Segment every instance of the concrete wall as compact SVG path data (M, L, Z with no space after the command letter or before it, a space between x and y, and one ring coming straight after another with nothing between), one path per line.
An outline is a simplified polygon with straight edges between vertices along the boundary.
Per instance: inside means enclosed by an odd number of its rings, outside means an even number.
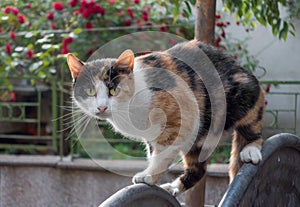
M14 156L0 155L0 207L29 207L47 206L54 207L77 207L88 206L93 207L98 205L115 192L124 187L131 184L131 177L119 175L121 174L126 175L132 174L143 169L147 164L143 161L101 161L101 167L96 161L85 159L76 159L74 162L66 160L62 161L58 157L52 156ZM206 186L206 204L217 204L220 200L227 188L228 178L227 165L215 165L209 167ZM175 166L163 179L164 182L177 176L181 171L181 166ZM118 171L119 174L113 173L108 170ZM180 200L185 199L181 196Z

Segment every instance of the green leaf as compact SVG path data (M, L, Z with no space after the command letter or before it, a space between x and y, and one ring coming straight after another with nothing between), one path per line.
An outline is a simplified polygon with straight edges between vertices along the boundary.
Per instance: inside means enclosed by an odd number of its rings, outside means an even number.
M284 23L283 27L280 31L279 35L279 39L284 39L282 40L286 41L288 32L289 32L289 26L287 22L285 20Z
M189 13L191 14L192 12L192 10L189 2L188 1L184 1L185 4L187 8Z
M295 36L295 32L290 30L291 31L289 31L292 36Z
M189 18L190 14L185 8L183 11L183 12L186 18Z
M27 47L29 50L34 48L34 45L32 44L28 44Z
M82 28L77 28L72 32L76 35L77 35L81 33L82 32Z
M275 24L270 25L272 26L272 32L276 37L280 31L281 20L280 19L276 21L278 22Z

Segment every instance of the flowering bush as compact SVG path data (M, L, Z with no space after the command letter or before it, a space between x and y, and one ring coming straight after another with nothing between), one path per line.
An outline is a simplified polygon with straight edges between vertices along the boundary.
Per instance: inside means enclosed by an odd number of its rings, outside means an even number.
M254 28L244 28L239 21L233 23L227 20L225 13L218 12L215 16L216 21L215 26L215 46L224 50L233 55L234 58L241 64L243 68L247 69L250 72L255 72L259 78L265 75L266 71L263 67L259 65L259 60L249 53L247 43L250 38L249 36L244 39L240 39L233 37L231 33L228 32L228 28L233 24L243 28L240 29L244 29L245 33L250 33Z
M45 0L35 1L31 0L26 2L14 0L1 0L2 8L0 11L0 46L0 68L0 75L6 77L10 75L32 75L47 79L52 72L58 71L61 67L65 67L64 55L69 52L76 52L80 58L85 59L96 49L110 40L128 33L147 29L152 30L168 31L189 38L193 38L193 27L192 23L187 24L190 13L186 11L186 6L190 3L186 1L181 2L176 0L177 4L172 4L165 1L158 2L151 0L140 1L138 0L129 0L125 1L117 0L108 0L104 1L96 0L65 0L57 1ZM6 79L0 78L0 85L8 84ZM180 9L178 14L178 4L186 5ZM178 20L174 23L174 17Z

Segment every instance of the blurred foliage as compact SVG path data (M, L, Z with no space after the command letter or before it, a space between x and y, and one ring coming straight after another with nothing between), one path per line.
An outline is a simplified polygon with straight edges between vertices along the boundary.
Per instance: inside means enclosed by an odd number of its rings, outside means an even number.
M47 81L51 73L55 73L65 66L65 59L64 55L71 51L77 55L82 59L86 59L97 49L104 44L111 40L126 34L143 30L155 30L174 33L189 39L193 38L193 25L189 18L183 14L191 14L177 4L167 1L141 0L129 0L125 1L117 0L98 1L88 0L64 0L55 2L52 0L27 1L11 0L2 0L0 14L0 75L6 77L10 75L31 75L43 78ZM8 85L7 79L0 79L0 85ZM176 22L174 15L172 14L176 14Z
M256 27L257 22L264 26L271 25L273 35L281 39L286 40L289 33L294 35L295 29L293 23L292 24L293 19L299 15L299 0L293 0L289 1L285 0L246 0L242 1L238 0L222 0L225 7L226 11L236 14L236 20L239 21L248 28L253 29ZM286 16L283 16L283 10L286 10L287 12Z

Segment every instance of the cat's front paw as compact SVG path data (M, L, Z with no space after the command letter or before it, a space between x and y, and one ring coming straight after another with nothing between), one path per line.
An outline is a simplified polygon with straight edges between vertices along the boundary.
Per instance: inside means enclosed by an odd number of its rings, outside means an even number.
M140 183L145 183L150 185L154 185L155 183L155 182L152 175L147 174L143 172L139 173L138 173L132 178L132 182L135 184Z
M240 153L240 157L243 162L252 162L254 164L258 164L262 159L262 157L260 149L256 146L246 145Z
M181 192L179 188L176 184L172 183L167 183L160 185L160 187L167 191L169 193L173 196L175 197L179 195Z

